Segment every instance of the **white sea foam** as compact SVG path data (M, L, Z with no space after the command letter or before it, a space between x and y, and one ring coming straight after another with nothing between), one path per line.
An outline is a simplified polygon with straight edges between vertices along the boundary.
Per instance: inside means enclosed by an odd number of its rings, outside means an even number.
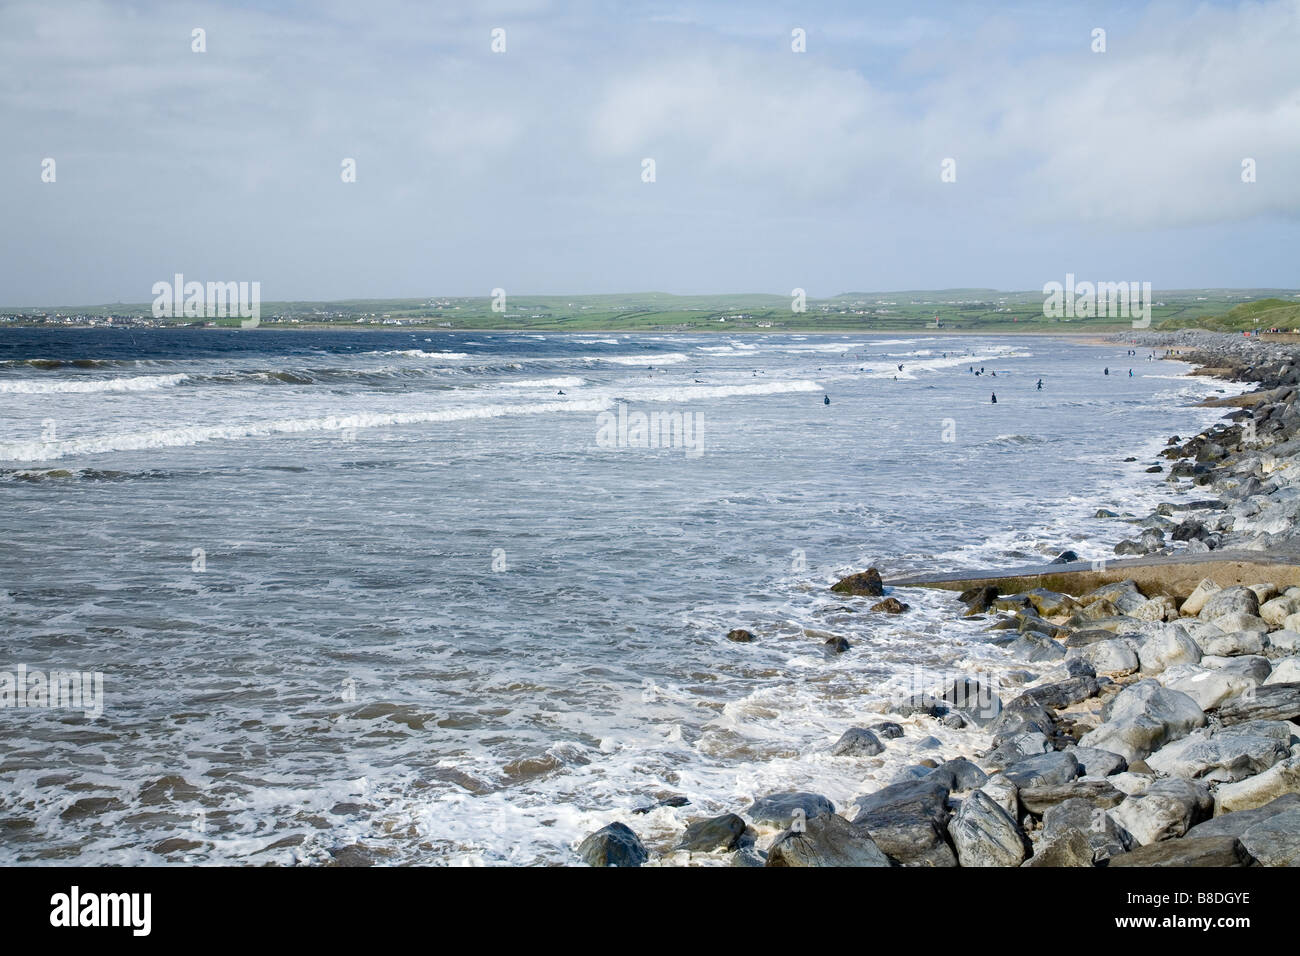
M185 374L178 373L167 375L122 377L106 379L69 379L53 381L26 379L16 380L0 380L0 393L36 394L63 393L128 392L148 391L175 385L189 377Z
M680 353L661 353L654 354L623 356L583 356L580 361L592 363L605 363L629 366L654 366L676 364L687 360L687 356Z

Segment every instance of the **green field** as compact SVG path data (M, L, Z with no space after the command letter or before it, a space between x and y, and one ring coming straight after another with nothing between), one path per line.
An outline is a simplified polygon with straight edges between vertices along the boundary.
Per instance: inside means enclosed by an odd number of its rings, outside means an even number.
M494 311L490 297L438 297L426 299L363 299L328 302L265 302L260 309L262 328L313 327L391 328L395 326L440 329L484 330L664 332L671 331L755 332L916 331L928 328L959 332L1101 332L1132 329L1131 321L1113 318L1051 319L1044 315L1042 292L1002 292L988 288L876 293L846 293L823 299L808 298L805 312L792 312L791 297L771 294L677 295L650 292L612 295L508 296L505 311ZM1151 327L1167 329L1197 326L1227 330L1279 327L1300 329L1300 291L1268 289L1206 289L1154 292ZM192 324L192 320L151 320L150 304L118 304L87 307L0 309L3 324L97 324L112 316L114 321L174 325ZM218 325L238 325L235 319L216 321Z

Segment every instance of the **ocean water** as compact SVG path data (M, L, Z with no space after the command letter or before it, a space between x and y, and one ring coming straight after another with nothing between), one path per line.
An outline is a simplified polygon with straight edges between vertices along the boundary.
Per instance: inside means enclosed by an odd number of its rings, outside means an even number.
M876 564L886 573L1038 562L1070 547L1086 558L1104 557L1129 527L1091 517L1098 507L1135 510L1178 495L1142 470L1171 433L1192 434L1221 415L1192 404L1226 383L1182 376L1187 366L1046 338L352 332L7 330L0 338L0 668L103 673L103 713L51 707L0 708L0 862L317 864L353 857L394 864L571 864L580 838L614 819L630 822L653 850L669 849L689 818L737 810L769 790L814 789L845 805L920 755L954 756L968 737L915 720L877 761L828 756L843 729L876 718L895 681L916 669L1011 667L975 622L953 620L951 595L903 589L911 613L887 617L827 591L838 576ZM635 421L652 413L682 413L691 447L635 447ZM668 795L685 795L691 805L630 814ZM822 644L831 633L849 638L850 651L830 656ZM737 626L759 635L751 645L724 639Z

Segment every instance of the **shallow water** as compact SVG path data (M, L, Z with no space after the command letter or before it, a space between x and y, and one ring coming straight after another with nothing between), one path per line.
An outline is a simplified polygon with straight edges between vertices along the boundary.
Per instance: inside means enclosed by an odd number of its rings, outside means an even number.
M826 590L840 575L874 564L889 572L1036 561L1068 548L1102 558L1129 528L1090 517L1099 506L1133 510L1172 497L1159 476L1141 472L1170 433L1191 434L1221 415L1189 404L1224 383L1179 376L1187 367L1108 349L1028 337L709 336L702 335L0 330L0 667L103 672L103 714L48 708L0 709L0 861L322 863L346 846L382 863L568 863L581 836L616 818L631 822L653 847L666 847L690 817L736 809L769 789L817 789L840 804L883 783L914 751L899 743L882 763L828 757L826 749L914 668L1003 667L976 623L951 621L951 597L917 590L898 594L914 611L886 618ZM690 412L694 447L607 447L599 433L621 404L627 413ZM692 805L633 817L628 811L673 793ZM832 659L822 648L826 634L847 636L854 648ZM950 732L908 724L910 743L932 734L953 750ZM734 626L758 633L753 645L726 641Z

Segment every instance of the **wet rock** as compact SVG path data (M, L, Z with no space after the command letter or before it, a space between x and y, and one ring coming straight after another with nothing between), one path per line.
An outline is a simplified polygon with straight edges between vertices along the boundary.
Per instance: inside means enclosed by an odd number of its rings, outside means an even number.
M1214 805L1208 790L1204 785L1183 779L1156 779L1144 793L1131 795L1109 812L1115 821L1141 844L1146 845L1174 837L1181 837L1195 824L1209 818Z
M892 597L889 597L871 606L870 610L892 614L899 614L910 610L910 605L903 603Z
M841 636L831 636L824 641L824 645L828 652L839 654L845 652L851 648L851 643L845 638Z
M960 677L949 682L940 689L940 699L956 711L968 722L982 727L991 724L999 715L1003 708L1002 702L991 684L969 677Z
M853 820L854 825L863 827L877 844L889 857L906 866L957 866L957 859L948 841L946 827L951 815L947 806L949 791L941 779L927 778L892 784L879 791L857 800L858 812Z
M1071 550L1066 550L1059 554L1048 563L1054 565L1073 563L1081 560L1078 554Z
M830 588L832 592L857 596L884 596L883 585L879 572L873 567L864 572L856 573L843 578Z
M648 814L653 810L662 807L680 807L689 805L690 801L685 796L677 795L673 795L661 799L650 805L633 808L631 812L634 814Z
M1049 738L1055 731L1055 721L1052 715L1039 703L1031 698L1021 695L1009 702L995 720L990 723L987 729L996 744L1000 744L1013 737L1026 733L1037 733Z
M648 853L636 834L623 823L614 822L588 836L578 847L578 855L589 865L595 867L638 867L648 861Z
M1065 648L1060 643L1041 633L1032 631L1024 633L1016 640L1007 646L1008 652L1015 658L1028 662L1037 662L1059 660L1065 656Z
M831 801L822 795L807 792L785 792L766 795L757 800L744 812L754 822L790 828L795 819L801 819L806 822L822 815L835 813L835 806Z
M1292 720L1300 716L1300 683L1262 684L1251 693L1225 702L1218 709L1219 720L1226 725L1255 719Z
M1027 788L1056 785L1063 785L1079 775L1079 763L1072 754L1065 752L1052 752L1029 757L1014 764L1002 771L1003 776L1023 791Z
M946 702L927 694L920 694L889 704L893 712L905 717L920 715L938 718L949 712Z
M757 639L754 634L747 630L738 628L730 631L726 636L729 641L738 642L752 642Z
M1005 738L979 761L989 774L997 774L1029 757L1049 753L1052 749L1050 742L1043 734L1034 731L1030 731Z
M946 762L933 771L936 780L940 780L951 792L960 792L983 787L989 780L988 775L975 764L963 757L958 757Z
M1022 596L1030 603L1038 614L1044 617L1052 617L1072 613L1081 606L1074 598L1068 595L1042 588L1037 588L1024 592Z
M890 860L865 830L854 826L838 815L832 813L809 819L800 829L783 831L768 850L767 867L887 867L891 865Z
M1274 867L1291 867L1300 866L1300 809L1292 809L1274 815L1248 828L1239 838L1241 844L1259 865Z
M1103 707L1102 716L1104 723L1084 735L1079 746L1107 750L1121 755L1130 763L1144 758L1156 749L1206 723L1205 714L1189 695L1163 687L1154 680L1143 680L1126 688Z
M1108 863L1112 867L1243 867L1252 865L1252 857L1235 837L1204 837L1196 839L1171 840L1140 847L1130 853L1112 858Z
M959 595L958 600L967 605L966 617L985 613L992 608L998 597L998 590L996 586L989 585L968 590Z
M966 867L1017 866L1026 859L1030 851L1029 841L1017 823L992 799L981 791L975 790L964 800L957 814L950 822L948 828L960 865Z
M894 739L904 737L904 731L902 726L894 722L883 722L872 725L868 729L875 734L878 738L889 739Z
M831 754L835 756L849 756L858 757L878 755L884 751L884 746L872 731L862 728L851 728L843 734L832 748Z
M720 816L696 821L688 825L677 848L697 852L709 852L719 850L734 850L738 848L747 830L747 825L742 817L729 813Z
M1098 695L1099 687L1095 676L1090 677L1076 677L1063 681L1026 690L1022 695L1050 710L1060 710Z

